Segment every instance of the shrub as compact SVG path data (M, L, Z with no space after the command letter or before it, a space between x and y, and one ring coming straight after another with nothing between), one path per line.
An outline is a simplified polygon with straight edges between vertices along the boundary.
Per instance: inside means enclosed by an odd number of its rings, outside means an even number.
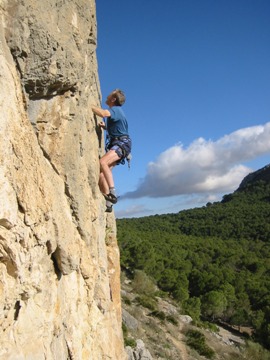
M244 359L263 360L269 360L270 358L270 352L262 347L260 344L249 341L247 341L246 345L247 345L245 350L244 351Z
M134 339L130 338L124 338L124 342L125 346L129 346L133 348L137 347L136 346L136 341Z
M123 323L122 324L122 329L123 333L124 341L125 346L129 346L133 348L136 347L136 341L133 339L128 337L128 330L127 326Z
M122 298L123 302L127 305L131 305L131 301L128 297L124 296Z
M163 299L168 297L169 296L168 292L167 292L160 290L156 290L154 295Z
M178 325L178 321L176 320L174 316L170 315L169 314L166 318L166 320L170 322L174 325Z
M199 327L206 329L208 329L212 331L213 332L217 333L219 332L219 328L216 324L208 322L209 321L204 321L199 323Z
M190 330L186 332L187 340L187 344L192 348L196 350L200 355L204 356L208 359L213 359L215 355L214 351L205 343L205 337L201 332L194 330Z
M148 315L153 316L163 321L166 319L166 316L164 312L163 311L155 310Z
M136 296L135 300L138 304L144 307L149 309L150 310L156 310L156 300L153 298L149 296L146 295Z
M136 270L134 275L134 279L132 283L133 289L133 291L139 294L154 294L155 290L156 292L156 287L153 281L147 274L140 270Z
M123 337L126 337L127 336L128 332L127 326L123 323L122 322L122 327Z

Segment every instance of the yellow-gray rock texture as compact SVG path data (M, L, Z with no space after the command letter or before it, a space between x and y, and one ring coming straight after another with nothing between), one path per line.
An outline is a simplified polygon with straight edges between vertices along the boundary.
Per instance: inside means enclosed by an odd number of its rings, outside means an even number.
M91 110L91 104L100 104L100 94L96 56L96 12L94 0L0 0L0 218L0 359L11 360L89 359L97 360L108 359L119 360L126 359L123 344L121 322L119 250L117 245L114 215L105 213L105 203L98 187L99 157L103 152L103 140L97 126L97 121Z

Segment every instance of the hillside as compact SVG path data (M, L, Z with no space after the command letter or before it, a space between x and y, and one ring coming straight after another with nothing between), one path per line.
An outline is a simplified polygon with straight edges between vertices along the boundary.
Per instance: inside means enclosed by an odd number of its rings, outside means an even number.
M224 196L222 202L208 203L205 207L182 211L177 214L158 215L135 219L117 219L118 236L121 254L121 262L122 268L129 271L131 277L136 269L143 270L157 285L162 291L174 299L181 307L184 314L189 314L196 323L205 320L212 322L223 322L230 326L247 327L251 328L252 338L267 348L270 348L270 330L268 325L270 321L270 277L270 227L269 223L270 213L270 185L269 178L270 169L268 165L259 171L247 176L235 192Z
M141 271L136 271L132 280L122 274L122 296L123 318L123 326L125 341L129 355L129 360L137 359L152 360L201 360L205 359L222 360L240 360L244 359L263 360L269 360L270 353L259 345L247 339L245 335L233 330L226 329L222 326L218 326L205 323L200 323L194 324L191 317L187 315L183 315L181 307L171 298L158 291L149 278Z

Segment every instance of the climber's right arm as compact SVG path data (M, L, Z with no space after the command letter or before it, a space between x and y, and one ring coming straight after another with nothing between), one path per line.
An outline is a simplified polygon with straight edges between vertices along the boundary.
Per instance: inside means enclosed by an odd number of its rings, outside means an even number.
M110 117L111 115L109 110L100 108L101 107L93 106L92 105L92 110L96 115L104 118L105 117Z

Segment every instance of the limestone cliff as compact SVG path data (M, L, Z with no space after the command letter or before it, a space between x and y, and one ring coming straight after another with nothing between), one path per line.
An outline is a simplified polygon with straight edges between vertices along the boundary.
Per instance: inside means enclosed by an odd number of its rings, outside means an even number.
M121 318L119 254L116 238L115 220L112 214L104 215L105 204L98 188L99 157L103 150L103 140L97 128L97 120L92 114L90 104L100 104L100 94L96 56L96 16L94 0L0 0L0 105L0 302L0 359L10 360L89 359L126 359L122 341Z

